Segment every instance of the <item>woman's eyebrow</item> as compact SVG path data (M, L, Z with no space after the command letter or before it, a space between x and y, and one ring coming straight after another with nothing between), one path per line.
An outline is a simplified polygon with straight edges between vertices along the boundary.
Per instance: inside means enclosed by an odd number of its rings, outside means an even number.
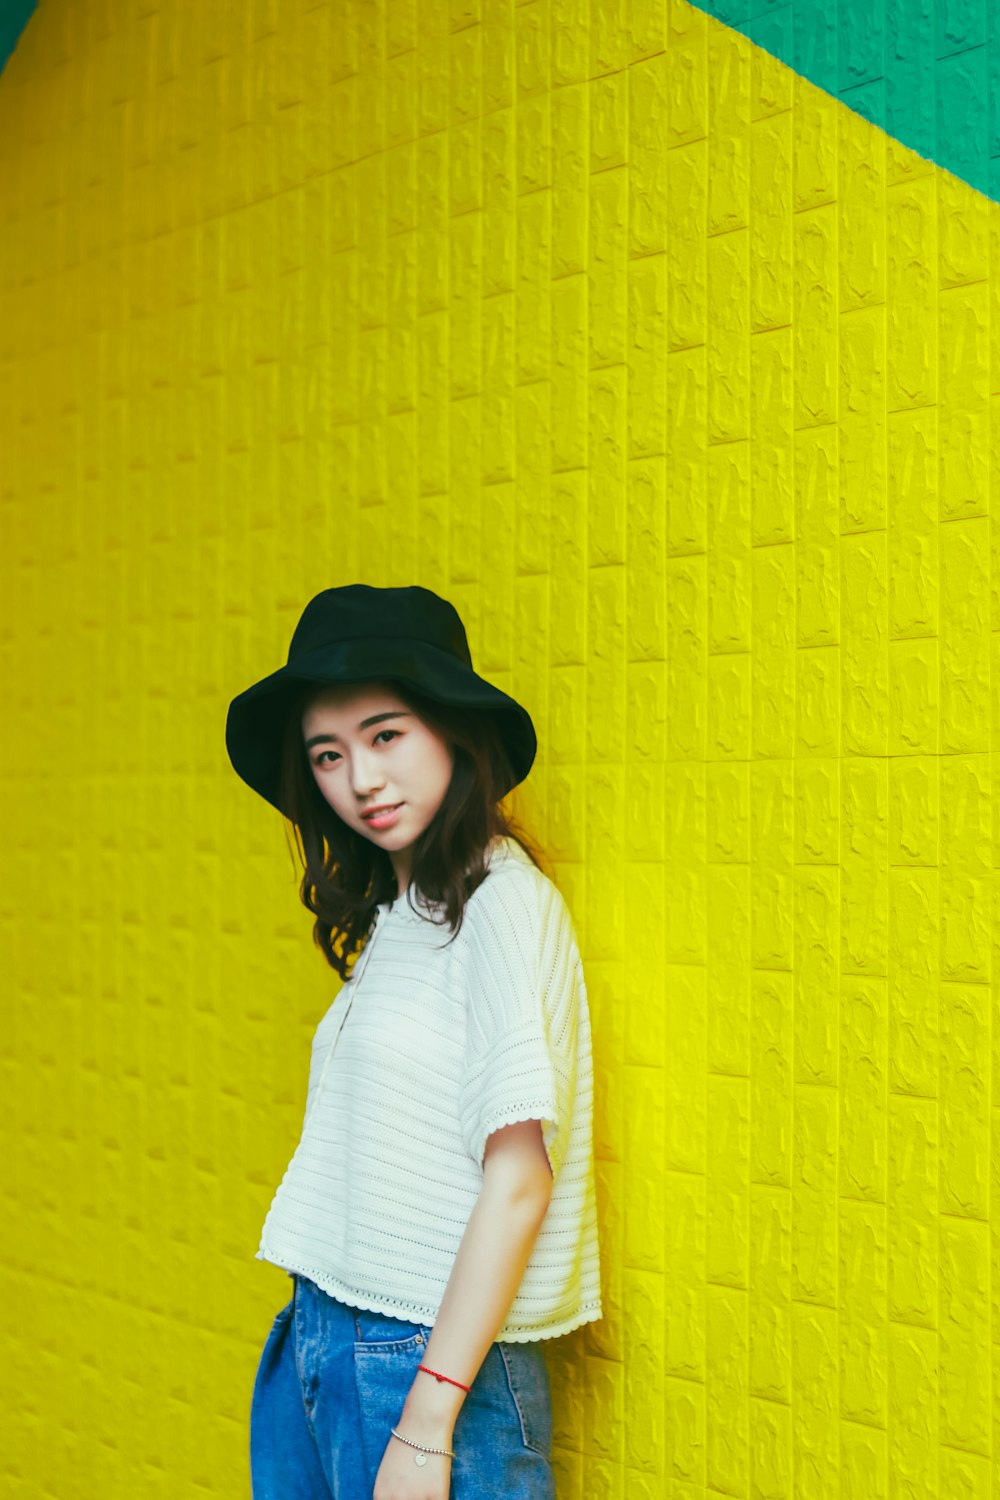
M358 726L358 730L363 730L375 724L390 719L413 715L408 711L399 710L377 714L363 720ZM310 737L304 744L307 750L318 744L336 742L339 737L328 733Z

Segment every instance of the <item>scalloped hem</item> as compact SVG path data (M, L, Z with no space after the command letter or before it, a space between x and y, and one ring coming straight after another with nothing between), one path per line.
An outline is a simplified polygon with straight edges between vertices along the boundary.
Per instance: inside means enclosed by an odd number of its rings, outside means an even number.
M308 1267L276 1258L261 1247L253 1258L272 1264L288 1273L304 1275L333 1297L351 1306L407 1322L415 1322L433 1328L438 1310L412 1304L392 1303L387 1299L377 1300L349 1288L335 1277L315 1267ZM600 1304L588 1304L554 1327L533 1330L503 1329L496 1335L495 1342L514 1343L527 1343L562 1336L589 1322L600 1320L604 1316Z
M497 1335L497 1342L514 1343L536 1342L565 1335L588 1323L603 1319L603 1311L600 1305L585 1307L556 1327L543 1330L502 1332Z
M509 1106L492 1115L485 1134L481 1131L476 1143L477 1147L474 1159L481 1171L484 1167L485 1149L490 1135L508 1125L537 1119L542 1127L543 1142L554 1183L562 1163L561 1152L556 1153L557 1160L553 1160L554 1147L558 1138L558 1112L553 1101L548 1100Z

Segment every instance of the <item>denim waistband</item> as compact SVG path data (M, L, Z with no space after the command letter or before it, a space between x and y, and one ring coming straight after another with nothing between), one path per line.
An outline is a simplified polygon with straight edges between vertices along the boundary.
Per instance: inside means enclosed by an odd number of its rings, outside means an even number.
M432 1325L354 1306L332 1295L301 1273L292 1273L295 1299L307 1296L317 1303L321 1315L343 1339L349 1337L358 1342L377 1342L408 1339L419 1333L429 1336Z

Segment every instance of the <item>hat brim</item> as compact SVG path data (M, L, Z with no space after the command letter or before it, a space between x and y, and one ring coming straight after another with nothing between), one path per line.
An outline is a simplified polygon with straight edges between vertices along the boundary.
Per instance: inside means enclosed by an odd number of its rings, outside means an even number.
M420 640L387 642L385 638L350 639L305 654L249 687L230 702L224 739L231 763L243 781L285 816L289 815L279 802L282 747L288 712L304 687L390 680L443 704L493 713L515 776L502 796L527 777L538 748L532 719L521 705L449 652Z

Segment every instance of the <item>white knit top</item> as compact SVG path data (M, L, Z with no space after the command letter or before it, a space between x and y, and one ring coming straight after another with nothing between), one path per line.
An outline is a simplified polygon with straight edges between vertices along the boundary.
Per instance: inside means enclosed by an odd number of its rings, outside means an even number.
M466 903L461 930L449 947L450 928L423 915L431 910L413 888L414 912L407 893L377 908L376 925L351 974L315 1031L302 1135L269 1208L256 1257L305 1276L349 1305L433 1325L466 1224L482 1186L484 1146L491 1131L515 1121L539 1118L553 1174L552 1196L522 1279L497 1340L523 1342L561 1335L602 1315L592 1131L593 1087L590 1020L582 965L568 908L557 887L510 837L491 844L487 876Z

